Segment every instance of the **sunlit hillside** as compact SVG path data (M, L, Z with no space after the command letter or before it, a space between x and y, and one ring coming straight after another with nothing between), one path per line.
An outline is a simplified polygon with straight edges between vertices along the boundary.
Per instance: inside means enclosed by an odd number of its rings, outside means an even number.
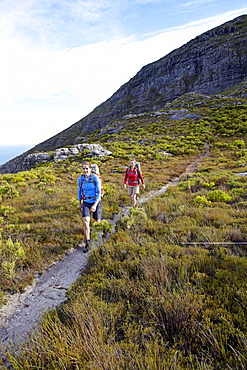
M176 100L157 113L135 115L118 122L122 129L116 134L110 134L114 122L110 127L95 131L90 138L90 142L99 143L113 154L98 161L87 157L86 151L75 158L56 163L46 163L26 172L0 175L0 218L1 222L0 257L0 297L2 305L11 293L23 290L32 280L36 271L41 272L55 260L61 258L68 249L77 247L82 237L82 223L77 204L77 179L81 172L81 164L85 160L98 163L104 181L103 220L109 220L125 206L129 206L129 198L123 186L123 173L131 157L140 161L147 188L142 195L158 189L183 173L187 167L208 149L208 155L198 164L194 173L184 174L177 185L169 187L165 193L143 204L118 221L116 232L93 251L86 270L68 292L68 301L46 314L38 331L18 353L8 353L12 369L67 369L95 369L100 370L139 369L157 370L165 369L188 370L245 369L247 365L247 322L246 318L247 298L247 206L247 98L227 95L208 97L197 94L187 94ZM97 227L107 234L107 222Z

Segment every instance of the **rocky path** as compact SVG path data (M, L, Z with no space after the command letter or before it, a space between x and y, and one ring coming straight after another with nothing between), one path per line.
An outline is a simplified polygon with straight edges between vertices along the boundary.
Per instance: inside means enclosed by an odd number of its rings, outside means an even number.
M10 297L7 304L0 309L0 341L2 342L2 346L10 344L12 342L17 343L21 338L25 338L44 312L45 311L60 304L66 299L66 292L69 287L81 274L87 263L87 257L83 252L81 247L80 248L69 251L63 259L55 263L40 276L36 276L32 285L27 288L23 294L15 294Z
M63 259L55 263L40 276L36 276L32 285L27 288L23 294L15 294L9 298L8 303L0 309L0 353L3 353L4 347L11 344L15 344L28 337L28 335L38 322L44 312L53 307L59 306L62 302L66 300L66 292L69 287L81 274L86 267L88 254L84 254L82 248L70 250ZM209 153L209 148L206 148L206 152L186 169L184 173L157 191L152 191L139 199L139 206L152 198L160 195L166 191L169 186L176 185L182 176L193 172L200 161L206 157ZM113 234L115 230L115 224L123 215L127 215L130 207L123 207L120 214L116 215L111 221L114 227ZM103 242L100 239L99 243Z

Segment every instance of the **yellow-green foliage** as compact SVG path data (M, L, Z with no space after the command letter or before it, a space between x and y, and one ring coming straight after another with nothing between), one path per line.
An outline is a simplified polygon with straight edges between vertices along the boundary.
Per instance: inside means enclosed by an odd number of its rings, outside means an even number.
M2 237L0 237L0 263L1 261L0 270L0 281L4 281L6 276L7 280L12 279L13 279L15 275L15 270L17 266L18 263L22 263L25 259L25 252L22 246L18 243L14 243L10 237L8 240L2 240ZM5 286L5 289L9 287L9 283L8 286Z
M19 192L12 186L7 183L5 184L0 186L0 199L1 201L5 199L11 199L19 196Z
M225 106L210 108L211 102L193 109L188 101L191 110L202 117L198 122L188 120L176 121L168 120L166 116L158 117L142 116L127 120L125 129L117 136L105 135L102 139L106 148L112 151L112 155L99 163L106 190L103 200L103 222L93 224L94 236L100 232L105 236L113 231L111 220L122 206L130 205L129 197L123 186L124 171L132 155L141 162L147 190L141 193L158 189L172 179L177 177L203 152L205 143L210 143L210 155L201 161L193 174L185 172L177 186L170 186L164 194L154 198L137 208L130 208L130 213L117 222L116 231L100 246L93 250L89 260L88 268L69 290L68 301L45 315L37 333L15 353L9 353L9 361L14 370L35 368L39 369L156 370L167 369L186 370L245 369L247 365L247 322L246 318L247 296L247 285L246 281L247 261L246 245L247 239L247 178L237 173L247 171L246 159L246 107L237 105ZM76 180L80 173L81 159L40 167L19 175L29 186L18 188L19 197L5 196L0 209L1 231L1 288L8 290L21 289L30 281L34 270L42 269L51 261L62 256L65 250L75 246L82 237L82 224L76 197ZM1 186L14 187L21 182L20 178L5 175L0 180ZM168 151L174 155L163 159L160 151ZM99 131L91 137L100 142ZM173 103L182 105L182 98ZM27 269L27 276L19 274Z
M142 223L142 221L147 219L147 216L144 210L144 209L136 207L137 208L130 208L130 215L128 216L122 217L121 221L120 219L120 224L122 228L126 229L130 229L133 225L137 225Z

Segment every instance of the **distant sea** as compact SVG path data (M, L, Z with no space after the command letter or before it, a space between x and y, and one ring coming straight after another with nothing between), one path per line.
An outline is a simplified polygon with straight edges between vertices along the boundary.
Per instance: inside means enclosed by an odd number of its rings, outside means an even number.
M34 146L33 144L29 144L24 145L0 145L0 165L4 164L8 161L23 153Z

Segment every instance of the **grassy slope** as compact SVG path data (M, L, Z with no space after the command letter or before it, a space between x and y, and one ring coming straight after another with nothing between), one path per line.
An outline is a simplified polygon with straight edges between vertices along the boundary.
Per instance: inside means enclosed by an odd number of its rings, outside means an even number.
M123 170L131 155L140 160L146 181L146 192L158 188L182 173L187 166L204 151L205 142L210 144L210 156L199 165L195 174L185 176L177 187L172 187L163 195L145 204L142 209L134 210L118 223L117 232L106 242L92 253L89 268L70 290L68 302L45 317L39 335L30 340L20 356L10 359L14 369L32 368L45 369L246 369L246 307L247 303L246 271L247 267L246 246L243 242L247 241L246 210L246 198L247 178L235 174L247 170L247 120L246 105L238 105L239 100L246 104L245 99L215 98L202 102L202 97L189 94L171 104L168 109L187 108L190 112L202 115L199 122L188 119L172 121L166 115L158 117L141 116L127 120L124 124L124 128L118 136L95 133L90 141L101 142L103 146L113 151L112 156L99 163L105 183L104 218L108 219L122 207L130 202L122 186ZM2 225L0 279L2 290L2 300L7 291L22 290L32 279L34 271L43 269L56 258L60 258L66 249L76 246L82 235L80 216L76 207L76 180L79 175L82 158L77 160L53 164L15 175L2 175L0 187L2 202L0 208ZM163 156L162 151L172 152L173 156Z

